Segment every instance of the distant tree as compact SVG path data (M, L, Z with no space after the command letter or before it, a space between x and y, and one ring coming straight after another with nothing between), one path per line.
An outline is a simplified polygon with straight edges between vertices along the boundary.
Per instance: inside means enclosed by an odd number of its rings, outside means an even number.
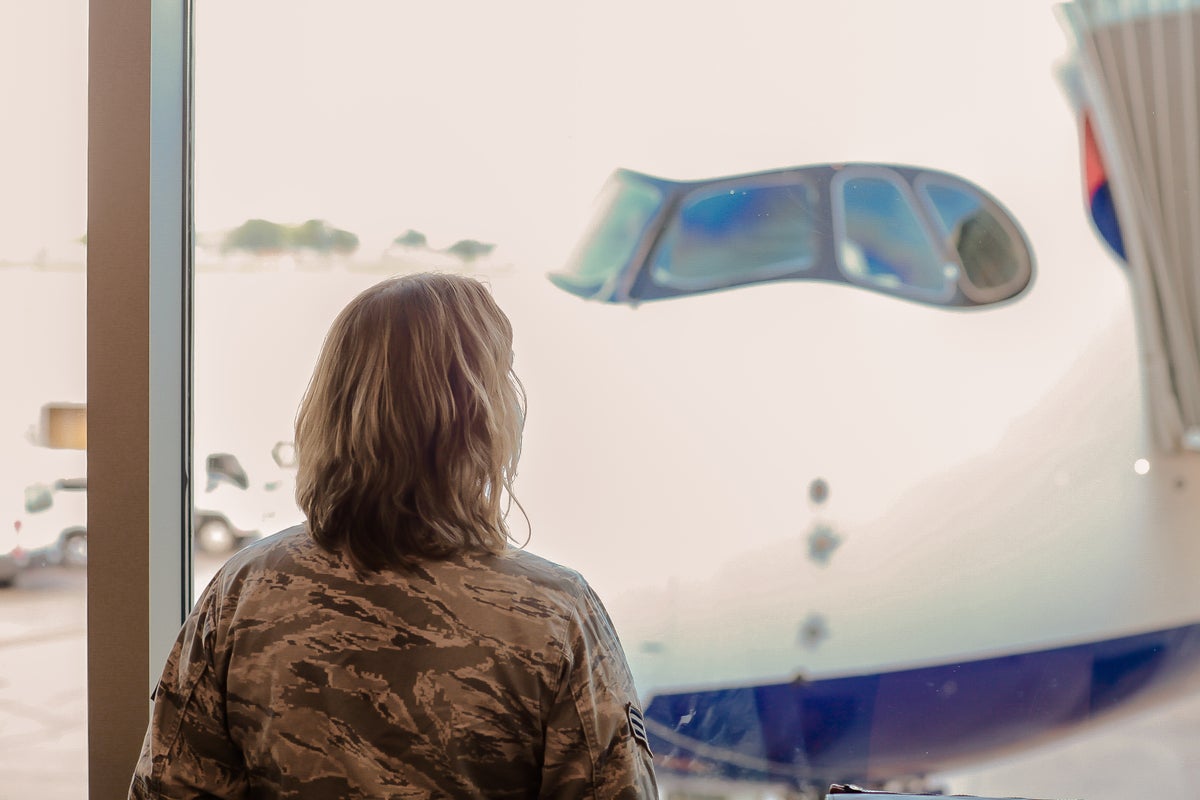
M427 239L424 234L412 229L408 229L404 234L395 238L392 244L408 247L427 247Z
M302 249L308 249L319 252L327 251L330 246L331 228L324 220L311 219L289 230L289 243L293 248Z
M289 242L292 247L298 249L306 249L321 253L332 252L345 255L354 252L359 244L359 237L351 232L336 228L323 220L311 219L289 230Z
M275 253L287 250L307 250L318 253L335 253L343 255L352 253L359 247L359 237L351 232L336 228L323 220L311 219L299 225L286 225L259 219L251 219L231 231L226 235L222 244L222 251L241 250L257 254Z
M344 255L348 255L356 251L359 245L360 241L358 236L350 232L340 229L333 229L330 233L330 248L333 252Z
M262 219L250 219L227 234L222 245L222 251L242 250L258 254L281 251L288 245L289 232L285 226Z
M445 251L459 258L465 262L469 263L480 257L485 256L491 252L495 246L494 244L480 242L472 239L466 239L456 242Z

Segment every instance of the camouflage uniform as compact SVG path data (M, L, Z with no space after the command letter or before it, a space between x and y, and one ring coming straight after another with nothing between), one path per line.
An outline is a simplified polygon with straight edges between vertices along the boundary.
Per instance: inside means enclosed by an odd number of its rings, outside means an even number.
M473 554L426 563L410 573L365 574L316 545L301 526L265 539L234 556L212 580L180 633L155 692L155 707L130 790L130 798L620 798L653 800L658 794L632 680L619 642L601 602L579 574L519 550L499 556Z

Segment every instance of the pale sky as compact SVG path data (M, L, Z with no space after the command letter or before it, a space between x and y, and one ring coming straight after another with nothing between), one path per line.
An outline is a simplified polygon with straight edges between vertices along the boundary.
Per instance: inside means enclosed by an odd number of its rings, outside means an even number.
M567 249L605 176L618 165L675 177L699 177L831 160L905 159L948 168L975 159L989 145L1029 147L1041 136L1072 136L1070 114L1050 72L1067 45L1049 2L865 1L716 3L406 3L366 0L330 5L304 0L199 0L196 4L196 211L199 231L228 228L252 216L293 223L317 216L360 234L366 255L410 227L426 233L434 246L467 237L499 242L521 260L552 261ZM44 247L58 252L86 228L86 1L32 3L0 0L0 89L5 125L0 177L7 189L0 197L0 259L29 259ZM1031 142L999 142L988 128L989 113L1011 114L1015 108L1031 119Z
M32 3L15 0L0 0L0 117L3 121L0 154L0 259L32 259L42 247L57 247L84 234L86 226L87 49L86 0L54 0Z
M1067 45L1048 2L965 3L943 0L904 4L881 0L828 3L714 2L526 3L515 4L358 2L339 4L336 13L316 2L201 0L197 14L197 223L200 230L232 226L255 214L290 222L318 215L364 235L364 251L413 227L446 244L465 237L496 241L536 260L567 250L594 195L610 171L620 165L672 177L699 177L830 160L905 157L905 140L944 140L934 132L944 125L975 129L960 149L974 156L989 142L988 109L1011 107L1013 95L1026 95L1025 112L1071 125L1066 105L1051 76L1052 63ZM898 84L882 98L876 87L903 74L919 76L922 86ZM914 159L925 153L919 145L908 149Z

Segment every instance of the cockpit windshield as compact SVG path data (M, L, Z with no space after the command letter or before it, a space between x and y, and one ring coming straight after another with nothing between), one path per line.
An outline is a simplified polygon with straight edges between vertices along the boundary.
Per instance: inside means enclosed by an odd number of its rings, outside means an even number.
M944 307L984 306L1016 297L1032 277L1033 256L1015 219L982 189L957 176L918 167L861 163L816 165L694 181L673 181L619 169L602 190L589 227L562 272L548 276L557 286L582 297L606 302L635 304L780 281L827 281L853 285L903 299Z
M624 171L613 174L599 194L591 220L584 234L565 265L564 270L549 277L560 288L582 296L594 296L606 287L612 278L622 272L635 253L651 223L662 207L664 196L660 188Z
M811 184L798 180L765 180L759 181L739 181L731 185L719 185L687 194L657 245L650 265L654 283L682 292L699 291L789 275L809 269L814 264L816 245L813 199L816 193Z

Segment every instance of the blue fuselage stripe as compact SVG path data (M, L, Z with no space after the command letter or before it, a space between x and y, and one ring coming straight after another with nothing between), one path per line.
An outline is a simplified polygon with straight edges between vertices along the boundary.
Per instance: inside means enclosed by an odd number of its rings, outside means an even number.
M788 780L798 784L880 781L896 777L924 775L1066 730L1200 669L1200 624L1120 638L1033 652L875 674L653 696L646 709L653 747L662 770L733 778Z

